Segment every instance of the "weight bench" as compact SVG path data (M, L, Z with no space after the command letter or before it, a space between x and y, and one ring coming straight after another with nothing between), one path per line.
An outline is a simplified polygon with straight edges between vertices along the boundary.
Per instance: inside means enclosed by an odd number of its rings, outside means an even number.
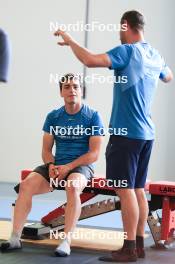
M147 221L155 243L155 248L167 248L171 246L175 240L175 182L163 181L159 181L155 182L150 182L146 183L145 190L148 197L149 215ZM96 203L82 206L81 214L79 220L80 220L92 217L117 210L120 210L120 201L116 199L116 195L114 187L108 187L106 179L104 178L95 177L92 185L92 181L88 181L88 186L85 188L80 196L81 202L82 205L96 196L100 194L114 196L114 199L106 199ZM41 224L34 224L24 227L23 232L23 237L27 238L40 239L44 235L48 234L52 230L62 230L64 227L64 210L66 203L53 210L46 215L42 217ZM33 170L21 170L21 180L24 180ZM162 216L160 217L157 210L162 209ZM59 186L60 191L65 189L63 187ZM103 181L103 187L100 186ZM16 193L18 190L16 187Z

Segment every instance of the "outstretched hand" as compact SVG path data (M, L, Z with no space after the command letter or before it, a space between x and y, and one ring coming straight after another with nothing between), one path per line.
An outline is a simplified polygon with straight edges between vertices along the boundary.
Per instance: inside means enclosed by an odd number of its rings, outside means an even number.
M72 39L72 38L69 34L64 31L60 30L57 30L54 34L54 35L59 37L60 36L61 37L63 41L60 41L56 43L61 46L65 46L65 45L69 46L69 44Z

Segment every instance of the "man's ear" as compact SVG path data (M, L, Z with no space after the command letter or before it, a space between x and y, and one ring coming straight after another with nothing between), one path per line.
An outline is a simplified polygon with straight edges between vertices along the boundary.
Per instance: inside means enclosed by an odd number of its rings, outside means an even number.
M127 31L129 27L129 23L128 25L127 20L123 20L122 25L121 23L121 28L123 31Z

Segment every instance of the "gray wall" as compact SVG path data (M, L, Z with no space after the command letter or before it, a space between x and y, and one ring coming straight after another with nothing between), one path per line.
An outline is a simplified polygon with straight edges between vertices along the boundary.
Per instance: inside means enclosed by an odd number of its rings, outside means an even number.
M6 0L0 0L1 11L0 14L0 27L4 28L9 34L11 41L13 54L10 73L10 80L8 84L0 84L0 118L1 122L0 139L0 157L1 161L0 172L0 181L7 181L11 182L18 181L20 170L24 168L32 168L41 163L42 125L47 112L62 105L62 101L59 96L59 90L57 85L49 80L51 73L60 75L69 72L82 72L82 66L73 56L68 47L61 48L56 45L56 41L49 29L50 22L57 22L66 24L84 20L85 12L85 1L79 0L75 1L63 0L47 0L43 1L39 0L18 0L14 1ZM118 1L114 0L90 0L90 21L98 21L105 24L110 23L119 23L122 13L129 9L138 9L145 14L147 20L146 33L146 40L159 50L164 57L171 68L174 69L174 36L172 36L174 0L138 1L134 0L130 1L122 0ZM174 151L175 147L174 132L175 127L174 118L175 93L174 88L174 81L170 84L166 85L160 82L158 88L157 93L153 107L153 116L157 129L157 134L150 166L149 174L149 178L153 180L165 179L174 180ZM101 84L95 81L94 85L87 85L87 97L85 102L98 110L102 114L106 127L108 124L111 108L112 96L112 85L107 83ZM95 52L100 53L106 51L120 43L117 33L93 31L89 33L88 47ZM97 163L96 169L97 173L105 173L105 163L104 154L107 141L107 136L102 149L100 160ZM113 74L107 69L88 69L88 74L97 73L106 76ZM72 34L82 45L84 40L84 32L73 32Z

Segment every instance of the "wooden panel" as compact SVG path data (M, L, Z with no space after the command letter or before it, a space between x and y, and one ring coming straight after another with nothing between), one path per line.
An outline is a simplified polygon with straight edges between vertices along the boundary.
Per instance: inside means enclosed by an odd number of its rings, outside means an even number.
M79 235L79 238L73 239L71 244L72 248L79 248L96 250L100 250L107 251L117 249L121 247L124 240L120 238L122 234L121 232L109 230L96 229L84 228L76 228L75 230L76 236ZM49 239L39 240L25 240L27 239L21 240L24 242L28 244L43 245L56 247L60 242L60 240L55 239L51 239L47 238ZM4 221L0 221L0 239L6 240L9 238L11 231L11 222Z

